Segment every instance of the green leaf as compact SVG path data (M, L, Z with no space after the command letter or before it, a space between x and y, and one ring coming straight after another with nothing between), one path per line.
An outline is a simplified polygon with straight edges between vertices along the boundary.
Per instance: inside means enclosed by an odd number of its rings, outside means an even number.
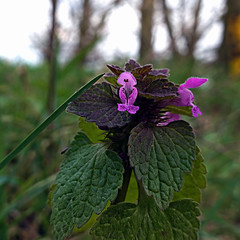
M104 140L106 134L104 133L106 132L98 128L96 124L91 122L87 122L83 117L80 117L79 120L79 128L81 132L85 133L90 140L91 142L96 143L100 141Z
M107 128L122 127L128 123L131 119L131 115L126 111L122 112L118 111L117 103L121 101L113 91L111 87L108 83L102 82L104 83L94 85L78 98L72 102L68 105L67 112L69 112L86 118L86 121L95 122L98 127L106 129Z
M191 172L192 168L192 162L195 158L195 141L192 129L186 121L175 121L164 127L149 127L141 123L134 128L131 132L129 140L129 156L131 165L135 168L135 172L137 179L142 181L144 188L148 196L153 196L157 204L161 208L166 208L173 197L173 190L178 191L180 190L183 184L184 176L184 172Z
M98 215L93 212L92 216L90 218L87 223L80 228L75 227L73 231L74 232L81 233L79 232L84 232L91 228L96 222L96 219L100 216L101 216L101 214L99 215L98 213ZM110 202L108 202L108 203L104 209L103 212L110 206Z
M101 213L108 203L116 198L118 192L118 188L122 185L122 178L123 170L122 161L115 152L108 150L103 143L94 144L90 142L86 135L82 133L78 133L71 145L70 149L66 154L66 158L62 164L56 179L56 187L54 190L52 198L52 211L51 222L53 226L53 233L57 239L62 239L70 235L74 227L75 226L79 228L83 226L90 218L93 212L97 214Z
M184 182L183 186L179 192L176 192L175 191L173 201L186 198L190 198L199 203L200 203L201 199L201 193L200 189L204 189L206 186L206 176L205 176L207 172L206 168L204 164L204 160L202 156L198 147L196 149L196 159L193 163L193 169L191 173L185 173L184 176Z
M107 73L104 75L104 79L111 84L115 86L119 86L119 84L117 82L118 76L112 73Z
M128 203L122 203L110 207L98 218L96 223L89 233L93 236L93 240L153 240L157 239L162 240L181 240L179 239L197 240L197 232L199 228L199 221L197 218L200 213L197 207L197 204L189 200L183 200L171 203L168 208L164 211L158 208L153 199L149 198L144 198L144 200L140 201L139 205Z
M200 216L200 212L198 208L198 204L188 199L186 199L177 201L171 203L168 208L164 211L165 215L167 218L172 227L173 235L173 239L176 240L186 240L184 239L193 240L197 240L198 238L197 231L198 231L200 227L200 223L198 218L196 217Z
M164 111L165 111L178 114L183 115L184 115L192 117L192 107L190 106L176 106L170 105L161 110Z

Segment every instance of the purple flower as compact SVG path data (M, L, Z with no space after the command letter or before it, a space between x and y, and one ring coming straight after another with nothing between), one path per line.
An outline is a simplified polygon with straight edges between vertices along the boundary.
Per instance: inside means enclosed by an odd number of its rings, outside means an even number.
M193 93L187 88L195 88L199 87L207 81L209 79L203 78L190 78L183 84L181 84L178 90L179 98L179 102L178 100L176 104L173 105L178 106L192 106L192 113L194 117L197 117L202 114L198 107L193 103L194 101L194 97Z
M195 118L202 114L199 108L193 103L194 101L194 97L193 93L187 88L195 88L199 87L207 81L209 79L203 78L189 78L186 82L180 85L178 89L178 97L179 98L168 101L167 100L164 104L165 106L169 105L180 106L191 106L192 108L192 114ZM182 119L180 118L182 117L178 114L169 112L166 112L162 118L163 122L159 123L158 126L166 126L168 123Z
M122 72L124 73L121 73L117 81L118 83L122 85L119 90L119 96L122 102L121 105L119 102L118 105L118 111L127 111L131 114L135 114L139 109L139 106L135 106L133 105L137 97L138 91L137 92L137 88L134 87L137 83L136 79L134 77L131 73L127 72Z
M179 114L168 112L167 111L161 119L164 121L159 123L158 122L157 126L165 126L169 124L170 122L177 121L181 119L181 116Z

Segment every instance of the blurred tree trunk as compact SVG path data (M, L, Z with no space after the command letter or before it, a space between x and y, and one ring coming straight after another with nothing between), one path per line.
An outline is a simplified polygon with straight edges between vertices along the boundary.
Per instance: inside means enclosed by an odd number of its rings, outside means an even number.
M79 22L79 34L80 34L79 38L78 49L80 50L87 46L91 37L90 31L89 31L91 28L91 15L93 11L91 5L90 0L84 0L83 3L83 10L81 18Z
M59 45L59 41L57 35L57 29L58 25L57 20L57 9L59 1L57 0L51 0L52 9L51 10L51 22L49 34L49 38L47 48L47 54L46 56L48 64L49 72L48 86L47 107L47 111L49 115L55 110L56 94L57 69L57 56ZM48 144L45 150L44 157L44 164L48 164L50 170L51 166L50 163L54 158L56 150L56 142L53 136L54 125L53 123L47 127L49 133L47 139Z
M162 8L162 13L163 17L168 33L170 39L169 48L174 58L175 57L179 57L183 56L188 58L194 60L194 52L196 48L197 43L201 37L204 32L200 28L200 14L202 7L202 0L197 0L191 10L192 21L187 23L184 21L184 17L187 13L187 9L188 5L186 0L179 1L179 5L178 9L181 20L177 27L173 25L175 24L171 21L172 11L167 4L167 0L158 0L161 4ZM179 44L180 40L185 44L182 50Z
M49 34L49 39L48 44L47 53L46 57L48 62L49 68L49 76L48 87L47 106L47 110L49 114L53 112L55 108L56 88L56 81L57 61L58 42L57 33L57 25L56 14L57 10L58 0L51 0L52 9L51 10L51 28Z
M173 32L174 32L172 24L170 20L170 11L168 7L167 8L166 0L161 0L162 6L163 15L166 26L170 40L170 49L173 55L174 56L178 56L179 54L177 47L176 40Z
M140 44L139 57L141 62L146 63L152 60L153 54L152 38L153 22L154 4L154 0L142 0L141 11L141 25L140 40Z
M228 70L232 75L236 75L239 76L240 74L240 1L232 0L227 0L226 3L227 11L225 15L223 17L224 28L223 35L223 39L218 52L218 57L220 61L221 62L226 66Z
M194 14L193 23L190 31L188 32L187 33L186 37L187 47L188 53L187 51L187 56L193 59L194 59L194 53L196 46L196 44L200 37L200 33L196 30L198 30L199 23L199 19L202 2L202 0L198 0L196 4L196 6L193 12L194 12Z
M99 10L95 10L93 5L94 1L90 0L83 0L81 7L82 9L82 14L77 13L78 20L79 32L77 48L75 53L77 53L74 55L79 55L79 64L81 65L87 62L87 56L88 58L90 52L95 46L99 39L101 38L103 29L105 27L106 19L111 10L123 1L121 0L114 0L110 3L106 9L100 12ZM94 20L92 15L96 14L96 13L101 16L99 21L97 23L95 18Z

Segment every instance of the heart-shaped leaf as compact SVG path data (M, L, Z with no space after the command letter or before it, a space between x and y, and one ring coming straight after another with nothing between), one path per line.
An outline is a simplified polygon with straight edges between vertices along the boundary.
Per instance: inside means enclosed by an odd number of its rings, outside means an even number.
M57 240L58 239L63 239L71 234L72 231L75 226L80 228L88 221L94 211L97 215L105 208L108 202L114 200L118 194L118 189L122 184L123 165L121 160L115 152L109 151L103 143L94 144L90 142L86 135L82 133L78 133L75 138L69 150L66 154L66 158L62 164L56 179L56 186L53 192L52 199L52 211L51 222L53 226L53 232Z
M184 176L184 172L191 172L192 168L192 161L195 160L195 141L192 129L186 121L175 121L164 127L149 127L142 123L136 126L131 132L129 140L129 156L131 165L135 168L135 172L137 179L142 181L144 188L148 196L153 196L158 206L163 209L166 208L173 197L173 191L179 191L183 184Z
M86 91L78 98L69 104L66 111L86 118L86 121L95 122L98 127L105 129L125 126L131 119L131 115L126 111L122 112L118 111L117 103L121 101L113 91L111 87L108 83L102 82L104 83L94 85Z

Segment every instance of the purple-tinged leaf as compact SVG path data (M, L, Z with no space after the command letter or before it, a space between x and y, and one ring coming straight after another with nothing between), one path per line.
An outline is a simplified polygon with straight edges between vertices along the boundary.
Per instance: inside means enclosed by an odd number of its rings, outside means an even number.
M176 96L178 89L174 84L170 82L166 79L157 79L156 81L150 82L148 86L139 86L139 94L144 97L149 98L154 98L152 99L167 97L172 97Z
M107 64L106 66L113 72L111 73L113 73L118 76L123 72L124 72L124 70L118 66L114 65Z
M149 65L145 65L132 70L131 72L135 77L138 81L142 81L145 75L146 76L152 69L152 65L148 64Z
M150 74L148 75L153 76L159 78L165 78L169 76L169 69L154 69L148 73Z
M122 127L131 121L131 115L127 112L122 112L118 111L118 107L117 103L121 101L114 92L109 84L104 82L104 83L94 85L78 98L74 101L69 104L67 108L67 112L75 114L86 118L86 121L95 122L98 127L104 129L119 127Z
M130 59L125 65L125 69L127 72L131 72L133 69L141 67L141 65L134 60L132 59Z

